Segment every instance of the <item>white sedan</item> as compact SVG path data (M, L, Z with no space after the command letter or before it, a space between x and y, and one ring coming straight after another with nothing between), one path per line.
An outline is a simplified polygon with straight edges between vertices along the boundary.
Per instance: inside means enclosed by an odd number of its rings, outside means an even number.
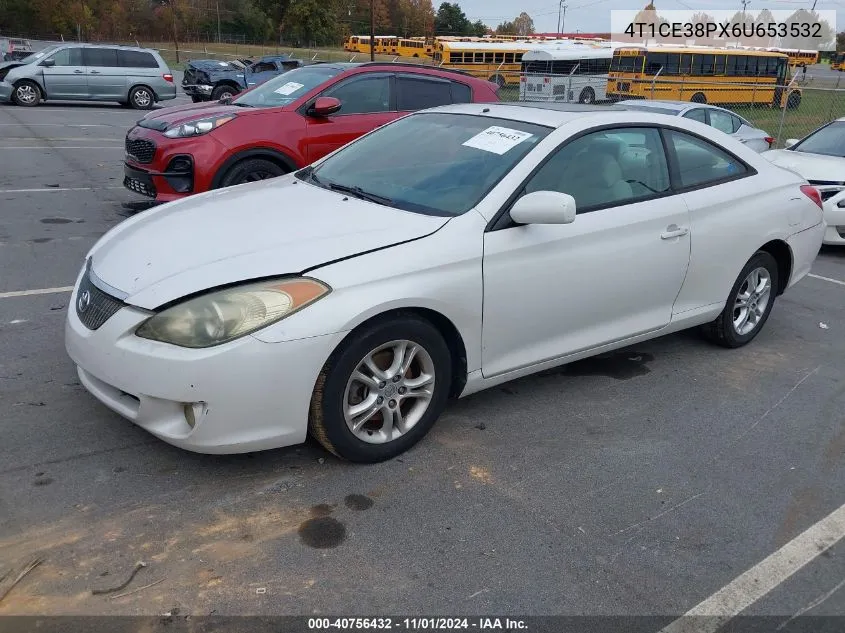
M66 346L85 387L107 406L168 443L201 453L251 452L303 442L308 432L335 454L354 461L372 462L390 458L413 446L430 430L451 396L463 396L539 371L697 325L717 344L739 348L762 330L777 297L808 273L824 231L819 193L800 178L726 136L714 142L707 125L677 117L583 106L463 104L421 112L390 123L292 175L194 196L140 214L110 230L90 251L76 281L66 323Z
M845 116L824 126L800 140L794 139L787 140L787 149L766 151L763 156L779 166L792 170L805 178L820 191L824 207L824 220L827 226L823 242L829 245L845 245Z

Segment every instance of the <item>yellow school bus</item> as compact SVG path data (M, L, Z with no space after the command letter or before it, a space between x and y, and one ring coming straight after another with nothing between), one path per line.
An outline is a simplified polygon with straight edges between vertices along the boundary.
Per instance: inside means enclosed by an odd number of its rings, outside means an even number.
M376 52L388 55L395 55L403 57L424 58L430 58L433 51L433 46L429 43L427 43L425 38L400 38L396 37L380 39L376 37Z
M344 50L350 52L370 54L370 37L367 35L354 35L347 38L344 44ZM385 41L397 39L396 36L375 36L375 53L381 53L386 48Z
M845 53L835 53L831 60L831 70L841 71L845 70Z
M819 51L793 49L779 48L768 48L767 51L783 53L787 55L789 66L793 68L798 68L816 64L819 62Z
M479 78L497 83L501 87L507 85L519 86L522 55L537 46L528 42L456 41L439 38L435 41L433 58L436 65L463 70Z
M695 47L653 46L626 46L614 50L608 81L607 97L614 100L637 98L675 100L727 105L746 104L765 104L795 108L801 103L801 90L793 86L787 87L789 76L788 56L783 53L738 49Z

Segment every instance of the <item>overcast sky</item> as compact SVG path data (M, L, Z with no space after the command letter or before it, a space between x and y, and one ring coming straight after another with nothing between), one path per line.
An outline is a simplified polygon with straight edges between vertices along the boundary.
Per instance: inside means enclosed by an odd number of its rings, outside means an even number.
M558 0L522 0L518 3L511 0L457 0L466 14L472 21L479 19L492 27L506 20L511 20L521 11L526 11L533 18L537 32L555 32L558 18ZM583 32L608 32L610 28L610 10L615 9L639 9L647 5L647 0L565 0L566 6L565 32L579 30ZM656 0L655 5L658 11L662 9L671 10L693 9L710 10L740 10L740 0ZM766 8L773 10L792 10L800 8L811 8L813 0L751 0L747 10L756 12ZM818 0L816 9L837 10L837 31L841 31L845 25L845 1L834 2ZM440 0L434 0L435 11Z

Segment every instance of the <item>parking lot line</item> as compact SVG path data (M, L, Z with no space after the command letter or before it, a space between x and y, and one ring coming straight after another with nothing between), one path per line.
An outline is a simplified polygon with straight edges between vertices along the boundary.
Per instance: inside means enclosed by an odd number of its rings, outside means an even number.
M114 149L123 151L125 146L121 145L103 146L92 146L88 145L76 146L20 146L4 147L5 150L49 150L72 149Z
M73 290L73 286L64 286L66 287L61 287L37 289L5 292L0 293L0 299L7 298L36 295L51 294L70 292Z
M40 188L20 189L0 189L0 194L25 193L50 192L84 191L117 190L125 188L121 186L112 186L108 187L69 187L65 188L59 187Z
M57 123L28 123L26 127L44 127L49 126L71 128L105 127L115 127L114 125L108 124L79 124ZM0 123L0 127L5 126L10 126L21 127L21 123Z
M840 285L845 286L845 281L843 281L831 278L810 273L806 276L816 279L822 280L836 284Z
M786 580L800 569L834 545L845 536L845 504L820 521L813 525L766 558L660 631L660 633L715 633L725 624ZM711 616L704 619L700 616Z

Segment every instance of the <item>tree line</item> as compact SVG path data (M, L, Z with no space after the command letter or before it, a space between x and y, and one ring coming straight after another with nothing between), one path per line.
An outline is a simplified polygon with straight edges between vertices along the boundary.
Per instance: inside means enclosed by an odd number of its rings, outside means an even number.
M174 39L185 41L240 41L259 43L280 42L305 45L337 45L350 34L368 34L373 19L377 34L405 37L447 35L481 36L490 33L529 34L534 28L532 19L524 11L511 22L503 22L493 32L481 20L471 22L457 2L442 2L436 11L431 0L374 0L372 14L370 0L0 0L0 35L19 35L35 38L95 41L166 41Z

